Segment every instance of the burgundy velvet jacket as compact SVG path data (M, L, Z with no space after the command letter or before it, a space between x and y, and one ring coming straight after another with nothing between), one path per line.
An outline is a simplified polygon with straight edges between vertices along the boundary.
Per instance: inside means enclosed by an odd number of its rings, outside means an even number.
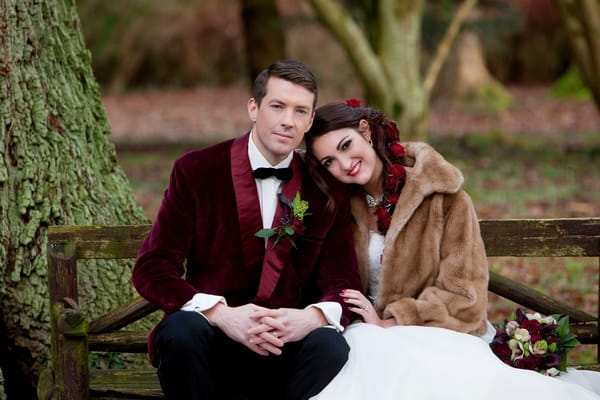
M282 192L291 201L298 192L309 204L308 214L304 217L303 226L294 237L295 248L284 238L273 248L273 238L265 245L264 240L253 235L263 227L258 196L247 152L249 133L244 136L185 154L175 162L169 184L155 222L138 255L132 276L133 284L141 295L169 314L177 311L198 292L224 296L231 307L251 303L272 308L283 307L302 308L312 303L327 301L338 301L343 307L342 324L347 325L354 317L339 296L341 289L353 288L361 290L354 247L348 197L344 186L331 182L332 191L336 204L335 210L329 212L325 206L327 199L308 177L302 157L296 153L290 166L295 170L293 178L282 186ZM280 202L275 214L273 226L291 211ZM149 339L149 354L153 357L153 333Z

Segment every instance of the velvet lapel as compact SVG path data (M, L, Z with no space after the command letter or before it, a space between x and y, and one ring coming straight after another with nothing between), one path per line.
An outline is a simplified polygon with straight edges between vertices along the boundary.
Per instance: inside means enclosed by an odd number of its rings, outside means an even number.
M241 237L241 241L245 259L245 263L248 268L259 263L264 253L264 240L253 236L263 227L259 200L256 185L248 155L248 147L249 133L234 140L231 149L231 165L232 177L238 209L238 217Z
M283 269L287 265L291 265L291 258L292 244L285 238L281 239L277 245L273 247L275 237L270 237L267 243L258 292L255 301L259 304L264 304L270 298L274 291ZM292 179L283 185L281 193L292 202L296 194L301 189L302 175L302 164L299 154L295 153L290 166L294 172ZM279 225L280 218L285 218L287 213L291 214L291 210L279 200L272 225L273 228Z

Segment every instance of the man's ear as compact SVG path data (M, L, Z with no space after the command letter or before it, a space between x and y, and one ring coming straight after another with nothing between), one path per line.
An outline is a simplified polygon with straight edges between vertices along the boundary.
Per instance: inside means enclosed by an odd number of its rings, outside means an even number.
M371 141L371 132L369 124L365 119L361 119L359 122L358 131L367 141Z
M247 109L248 115L250 119L253 123L255 123L257 119L258 109L259 108L258 104L254 98L250 98L247 103Z

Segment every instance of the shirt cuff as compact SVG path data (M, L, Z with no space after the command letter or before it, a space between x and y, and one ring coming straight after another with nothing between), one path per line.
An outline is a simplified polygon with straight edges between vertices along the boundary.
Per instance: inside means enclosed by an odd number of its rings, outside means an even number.
M192 298L192 299L183 305L180 310L185 311L192 311L197 312L201 315L212 325L211 321L203 314L203 312L210 309L219 303L227 305L225 298L222 296L213 295L201 293L196 293Z
M340 322L341 322L342 308L340 304L336 302L319 302L321 303L312 304L306 307L307 308L315 307L321 310L327 320L330 324L329 326L336 329L339 332L343 332L344 329Z

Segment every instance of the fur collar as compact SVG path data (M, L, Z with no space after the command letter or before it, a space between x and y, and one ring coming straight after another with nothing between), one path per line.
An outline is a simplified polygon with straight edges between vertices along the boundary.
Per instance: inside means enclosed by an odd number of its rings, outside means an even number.
M426 197L434 193L446 193L450 194L458 192L462 186L464 179L461 171L452 165L440 154L429 145L423 142L410 142L403 144L406 154L405 159L406 181L394 212L391 225L386 235L386 244L392 243L416 210ZM358 225L358 230L367 234L368 208L363 196L353 196L352 201L352 209Z

